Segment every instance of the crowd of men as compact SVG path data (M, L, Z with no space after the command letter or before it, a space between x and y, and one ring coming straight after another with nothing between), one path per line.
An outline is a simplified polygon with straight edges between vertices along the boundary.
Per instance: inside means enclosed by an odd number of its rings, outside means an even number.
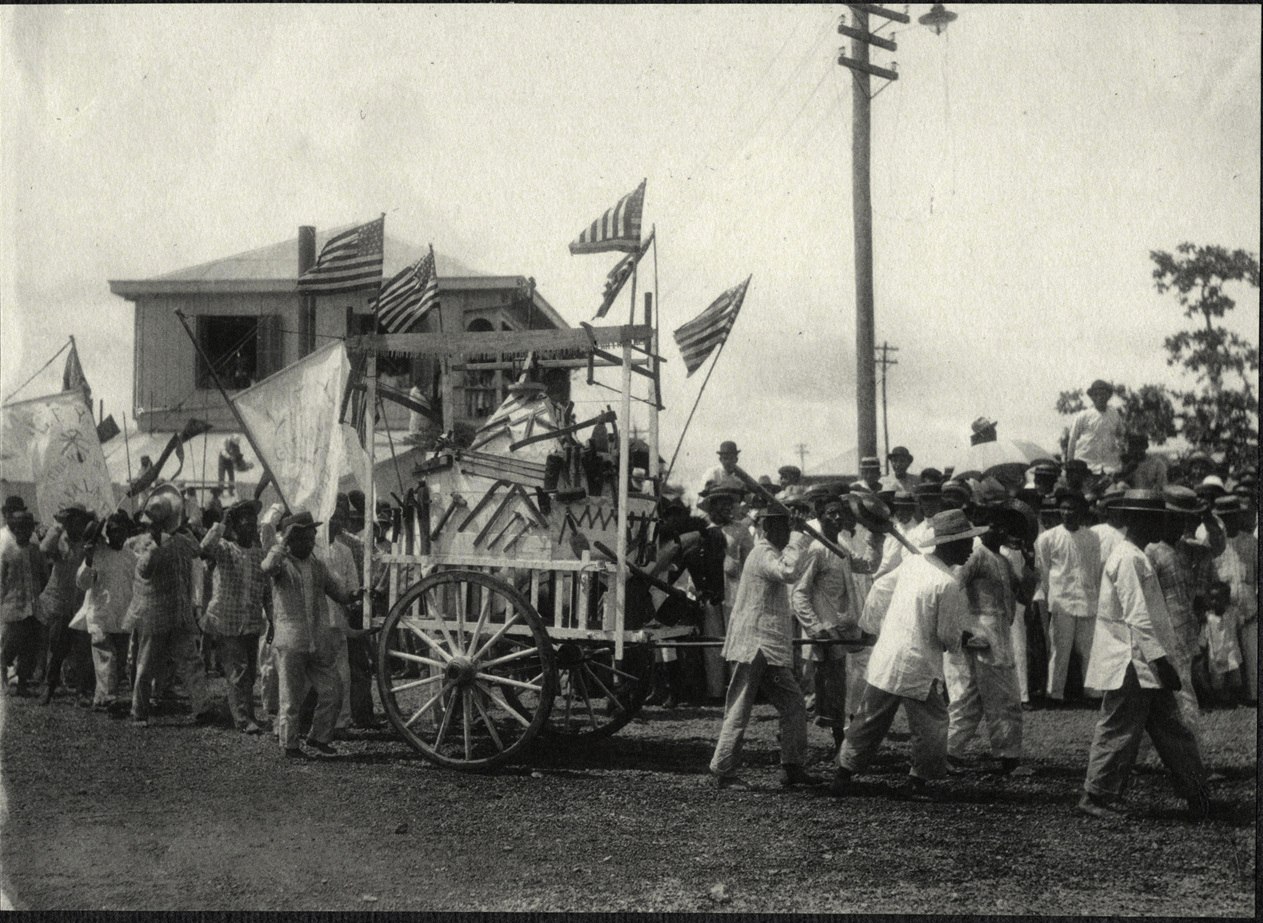
M659 664L660 688L650 701L723 700L724 719L710 767L717 788L746 787L735 771L750 711L760 694L778 710L783 785L818 783L804 766L808 716L834 733L833 793L851 792L902 708L911 732L911 770L903 794L917 799L942 797L929 783L971 767L968 748L984 723L996 774L1023 773L1023 711L1088 704L1100 710L1079 810L1099 818L1118 811L1145 732L1196 819L1208 811L1207 783L1216 777L1203 763L1197 735L1200 712L1217 706L1258 705L1257 469L1226 470L1198 451L1175 467L1148 453L1144 438L1128 437L1104 382L1092 383L1093 406L1073 421L1065 460L1037 459L1014 481L1012 472L910 470L913 457L904 446L890 452L891 473L882 476L877 458L862 459L860 478L804 485L801 470L787 464L755 494L735 475L740 451L727 441L699 493L703 521L669 499L665 516L690 536L669 568L691 580L705 607L703 630L726 641L697 668L669 660ZM980 442L995 438L994 423L982 418L973 425ZM882 522L888 508L903 542Z
M1206 816L1209 780L1198 739L1199 713L1216 705L1258 704L1257 469L1228 470L1196 451L1173 469L1126 429L1102 381L1088 389L1094 403L1072 423L1064 456L989 471L911 470L914 457L904 446L890 451L888 475L875 457L861 459L859 477L810 483L790 464L756 490L739 473L737 444L725 441L700 490L696 514L675 494L663 492L655 569L670 582L688 585L699 605L682 613L649 603L640 621L694 618L701 634L724 642L701 653L659 649L649 705L704 702L725 708L710 771L718 789L745 787L736 771L750 713L762 695L779 713L782 783L791 786L824 782L808 771L807 721L829 729L834 740L832 791L845 796L872 761L901 709L911 731L911 768L903 795L922 799L942 796L930 783L971 767L969 748L984 725L996 774L1028 773L1022 737L1024 711L1092 702L1100 711L1079 809L1098 818L1118 811L1146 732L1195 818ZM335 754L334 737L352 727L374 727L370 629L362 621L364 541L386 548L386 519L366 531L363 493L341 495L329 523L246 499L201 510L174 487L163 487L133 517L121 510L102 521L72 504L44 530L17 496L5 500L0 538L3 692L52 703L64 681L80 702L146 727L155 708L172 709L176 685L198 722L224 720L207 691L207 672L222 670L231 725L249 735L271 730L288 758ZM996 440L995 422L980 417L973 425L974 445ZM366 582L381 587L384 570Z
M288 515L276 504L260 519L260 502L248 498L202 511L172 486L157 489L134 517L121 509L102 521L77 504L60 509L49 528L38 530L34 515L17 495L5 499L0 537L0 610L4 693L33 696L42 680L41 704L50 705L64 681L79 704L130 719L136 727L147 727L155 709L182 710L183 699L198 723L220 723L225 715L208 693L207 675L222 672L231 724L246 735L273 731L288 758L305 758L311 754L335 755L334 737L352 727L376 727L371 690L370 630L362 627L364 497L359 492L341 496L327 526L301 510ZM323 525L328 539L317 552L317 532Z

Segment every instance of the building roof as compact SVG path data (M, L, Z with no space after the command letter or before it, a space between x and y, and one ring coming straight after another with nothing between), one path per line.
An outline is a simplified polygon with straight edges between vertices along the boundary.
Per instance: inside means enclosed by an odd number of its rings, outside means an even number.
M109 281L111 293L124 298L170 294L249 293L297 293L298 240L296 236L287 240L146 279ZM436 249L435 253L440 290L454 290L518 288L526 285L526 276L493 274L470 266ZM387 279L421 257L428 248L388 235L384 236L383 277ZM536 289L534 301L537 307L559 328L570 327ZM331 237L354 226L348 225L316 232L316 254Z

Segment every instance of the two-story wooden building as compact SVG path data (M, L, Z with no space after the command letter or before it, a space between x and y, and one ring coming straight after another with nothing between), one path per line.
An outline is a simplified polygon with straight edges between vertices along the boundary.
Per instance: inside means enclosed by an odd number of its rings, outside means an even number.
M105 449L114 480L125 483L128 466L136 473L143 454L155 459L170 437L192 417L210 422L215 430L189 444L182 479L205 482L214 479L215 461L225 439L238 432L234 417L216 388L208 366L175 315L182 312L229 394L258 382L333 338L372 332L375 320L369 304L376 290L315 297L306 309L296 286L302 246L310 259L341 227L318 233L303 227L296 238L148 279L109 281L111 292L134 304L133 429L129 447L114 439ZM415 327L414 332L555 329L569 326L524 275L487 273L436 251L440 304ZM502 370L452 373L449 396L452 423L475 427L502 402L510 375ZM433 359L382 361L378 370L384 381L406 392L416 385L437 410L441 403L439 369ZM425 247L385 236L383 276L387 279L423 255ZM407 429L408 411L394 404L386 405L386 422L397 434ZM246 484L257 481L258 465L241 478ZM254 457L245 439L239 440L248 460Z

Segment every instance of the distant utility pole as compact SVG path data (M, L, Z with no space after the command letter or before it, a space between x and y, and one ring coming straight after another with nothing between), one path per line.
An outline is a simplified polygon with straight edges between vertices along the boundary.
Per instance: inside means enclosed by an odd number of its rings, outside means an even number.
M891 346L884 340L882 345L876 349L881 353L880 358L876 358L876 363L881 364L881 388L882 416L885 450L885 469L888 474L890 470L890 464L889 460L890 448L887 413L887 370L889 366L898 364L896 360L889 358L889 353L898 351L897 347Z
M800 462L800 471L805 472L805 457L808 452L807 444L802 443L796 444L796 450L799 456Z
M897 51L897 43L868 31L869 16L873 15L902 24L909 24L909 17L876 4L848 4L854 18L854 27L840 21L837 32L851 38L851 57L841 50L837 62L853 71L853 136L852 143L854 244L856 300L856 368L857 444L859 458L877 455L875 399L875 354L872 233L870 175L870 102L876 94L870 92L870 77L875 76L889 82L899 79L894 62L889 69L870 64L868 46L873 45L891 52ZM955 17L936 3L930 13L920 18L920 22L940 34Z

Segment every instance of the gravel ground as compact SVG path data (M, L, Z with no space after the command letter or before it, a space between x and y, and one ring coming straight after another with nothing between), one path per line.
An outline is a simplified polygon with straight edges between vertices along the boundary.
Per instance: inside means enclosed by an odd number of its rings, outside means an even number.
M1101 822L1075 813L1094 717L1089 709L1027 713L1026 738L1033 776L996 780L980 771L951 778L945 804L909 803L888 797L906 771L906 728L897 723L893 739L856 796L835 801L822 789L783 791L778 787L774 712L758 707L746 742L744 775L754 792L717 792L708 787L705 769L721 715L719 708L650 709L612 739L575 753L537 752L494 775L472 775L431 767L387 732L355 732L336 759L286 762L274 740L194 725L188 716L163 717L144 730L58 699L43 709L32 700L7 698L0 712L5 805L0 860L5 905L19 909L662 911L1255 916L1257 716L1255 709L1219 711L1203 717L1208 763L1227 777L1213 786L1213 817L1204 825L1188 825L1150 749L1128 799L1137 816ZM813 727L812 746L823 757L828 736Z

